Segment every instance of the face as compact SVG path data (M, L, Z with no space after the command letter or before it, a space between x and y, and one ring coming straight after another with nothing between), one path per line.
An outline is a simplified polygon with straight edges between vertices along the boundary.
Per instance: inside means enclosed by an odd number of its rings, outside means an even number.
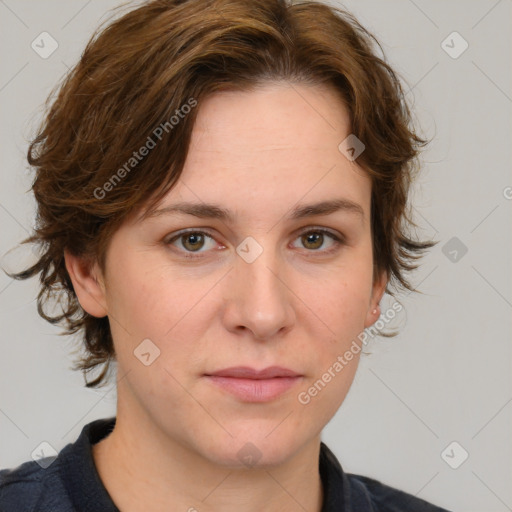
M351 133L346 109L334 91L318 86L270 84L251 92L223 92L201 102L187 160L180 180L159 205L167 210L140 222L140 215L129 218L113 237L107 254L105 274L94 268L99 284L91 279L86 292L75 279L75 288L83 307L96 316L109 316L118 362L118 418L145 426L161 437L217 464L240 466L243 450L254 450L259 464L275 464L288 458L317 437L344 400L355 373L359 356L358 335L379 317L374 311L383 293L386 279L374 280L370 215L371 181L365 173L339 151L338 145ZM288 370L295 376L253 379L211 376L218 371L234 367L246 367L259 370L277 366ZM176 204L189 205L188 213L173 209ZM204 207L194 212L190 204ZM351 350L352 360L343 356Z

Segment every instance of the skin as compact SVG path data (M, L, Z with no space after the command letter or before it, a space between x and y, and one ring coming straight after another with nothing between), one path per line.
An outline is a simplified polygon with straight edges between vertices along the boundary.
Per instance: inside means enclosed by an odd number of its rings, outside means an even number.
M359 358L359 353L307 404L300 403L297 395L311 387L380 315L379 304L388 279L384 273L374 280L370 219L371 179L338 150L338 145L351 133L347 111L334 90L321 86L269 82L253 92L220 92L201 102L187 161L179 182L164 199L162 207L181 201L214 203L234 212L234 223L173 213L141 221L138 215L128 218L110 241L105 273L66 252L66 264L81 306L94 317L109 316L118 364L118 395L117 422L113 433L92 448L100 477L115 503L123 511L245 511L320 511L323 495L318 466L321 432L343 402L353 380ZM276 399L262 403L247 403L212 385L203 374L233 366L250 366L259 370L273 364L289 368L304 376L294 387ZM294 207L339 197L353 201L362 207L363 216L347 210L295 220L286 218ZM235 250L247 236L253 237L264 250L254 262L248 264ZM147 337L160 349L160 356L146 367L133 352ZM251 468L244 464L237 453L248 442L258 449L260 458ZM185 228L205 229L212 238L178 237L169 241ZM327 235L313 236L322 227L346 238L340 246ZM186 254L198 256L195 260L186 259Z

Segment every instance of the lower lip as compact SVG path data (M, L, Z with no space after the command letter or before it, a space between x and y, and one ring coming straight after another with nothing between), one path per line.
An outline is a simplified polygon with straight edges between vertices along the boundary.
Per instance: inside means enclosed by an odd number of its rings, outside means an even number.
M250 402L266 402L275 399L287 391L299 382L303 378L299 376L295 377L281 377L266 379L252 379L214 376L206 376L212 383L222 388L243 401Z

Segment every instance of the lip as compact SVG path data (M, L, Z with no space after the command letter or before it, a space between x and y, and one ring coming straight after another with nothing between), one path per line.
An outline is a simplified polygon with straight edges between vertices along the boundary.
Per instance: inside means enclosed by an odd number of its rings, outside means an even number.
M300 374L284 367L272 366L261 370L257 370L246 366L240 366L238 367L232 367L217 371L206 375L209 376L214 376L247 379L270 379L278 377L296 377L301 376Z
M302 375L289 369L277 366L273 366L261 370L257 370L249 367L232 367L204 375L212 384L219 387L233 395L242 401L249 402L266 402L271 401L283 394L302 380Z

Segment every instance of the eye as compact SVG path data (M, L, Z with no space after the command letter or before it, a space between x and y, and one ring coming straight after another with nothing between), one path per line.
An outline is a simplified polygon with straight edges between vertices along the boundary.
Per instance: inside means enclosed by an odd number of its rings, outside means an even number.
M183 253L186 258L199 258L205 253L218 247L218 244L213 237L206 231L192 229L187 231L182 231L163 242L167 245L171 245L177 248L179 252ZM344 242L343 237L323 228L309 228L298 235L296 239L300 239L302 246L312 253L329 254L335 252ZM327 249L320 249L325 245L326 241L331 241ZM225 248L221 243L220 248Z
M328 230L321 228L317 228L313 229L309 229L299 234L299 237L302 245L311 252L317 251L323 253L328 254L338 249L343 243L343 238ZM331 240L330 248L322 250L320 250L326 241L326 237Z
M165 242L167 245L174 245L178 242L178 247L183 251L190 253L207 252L205 251L201 251L205 246L208 249L207 241L214 244L209 246L212 248L216 245L214 238L207 233L207 232L195 230L191 230L189 231L181 232ZM191 258L195 256L187 256Z

